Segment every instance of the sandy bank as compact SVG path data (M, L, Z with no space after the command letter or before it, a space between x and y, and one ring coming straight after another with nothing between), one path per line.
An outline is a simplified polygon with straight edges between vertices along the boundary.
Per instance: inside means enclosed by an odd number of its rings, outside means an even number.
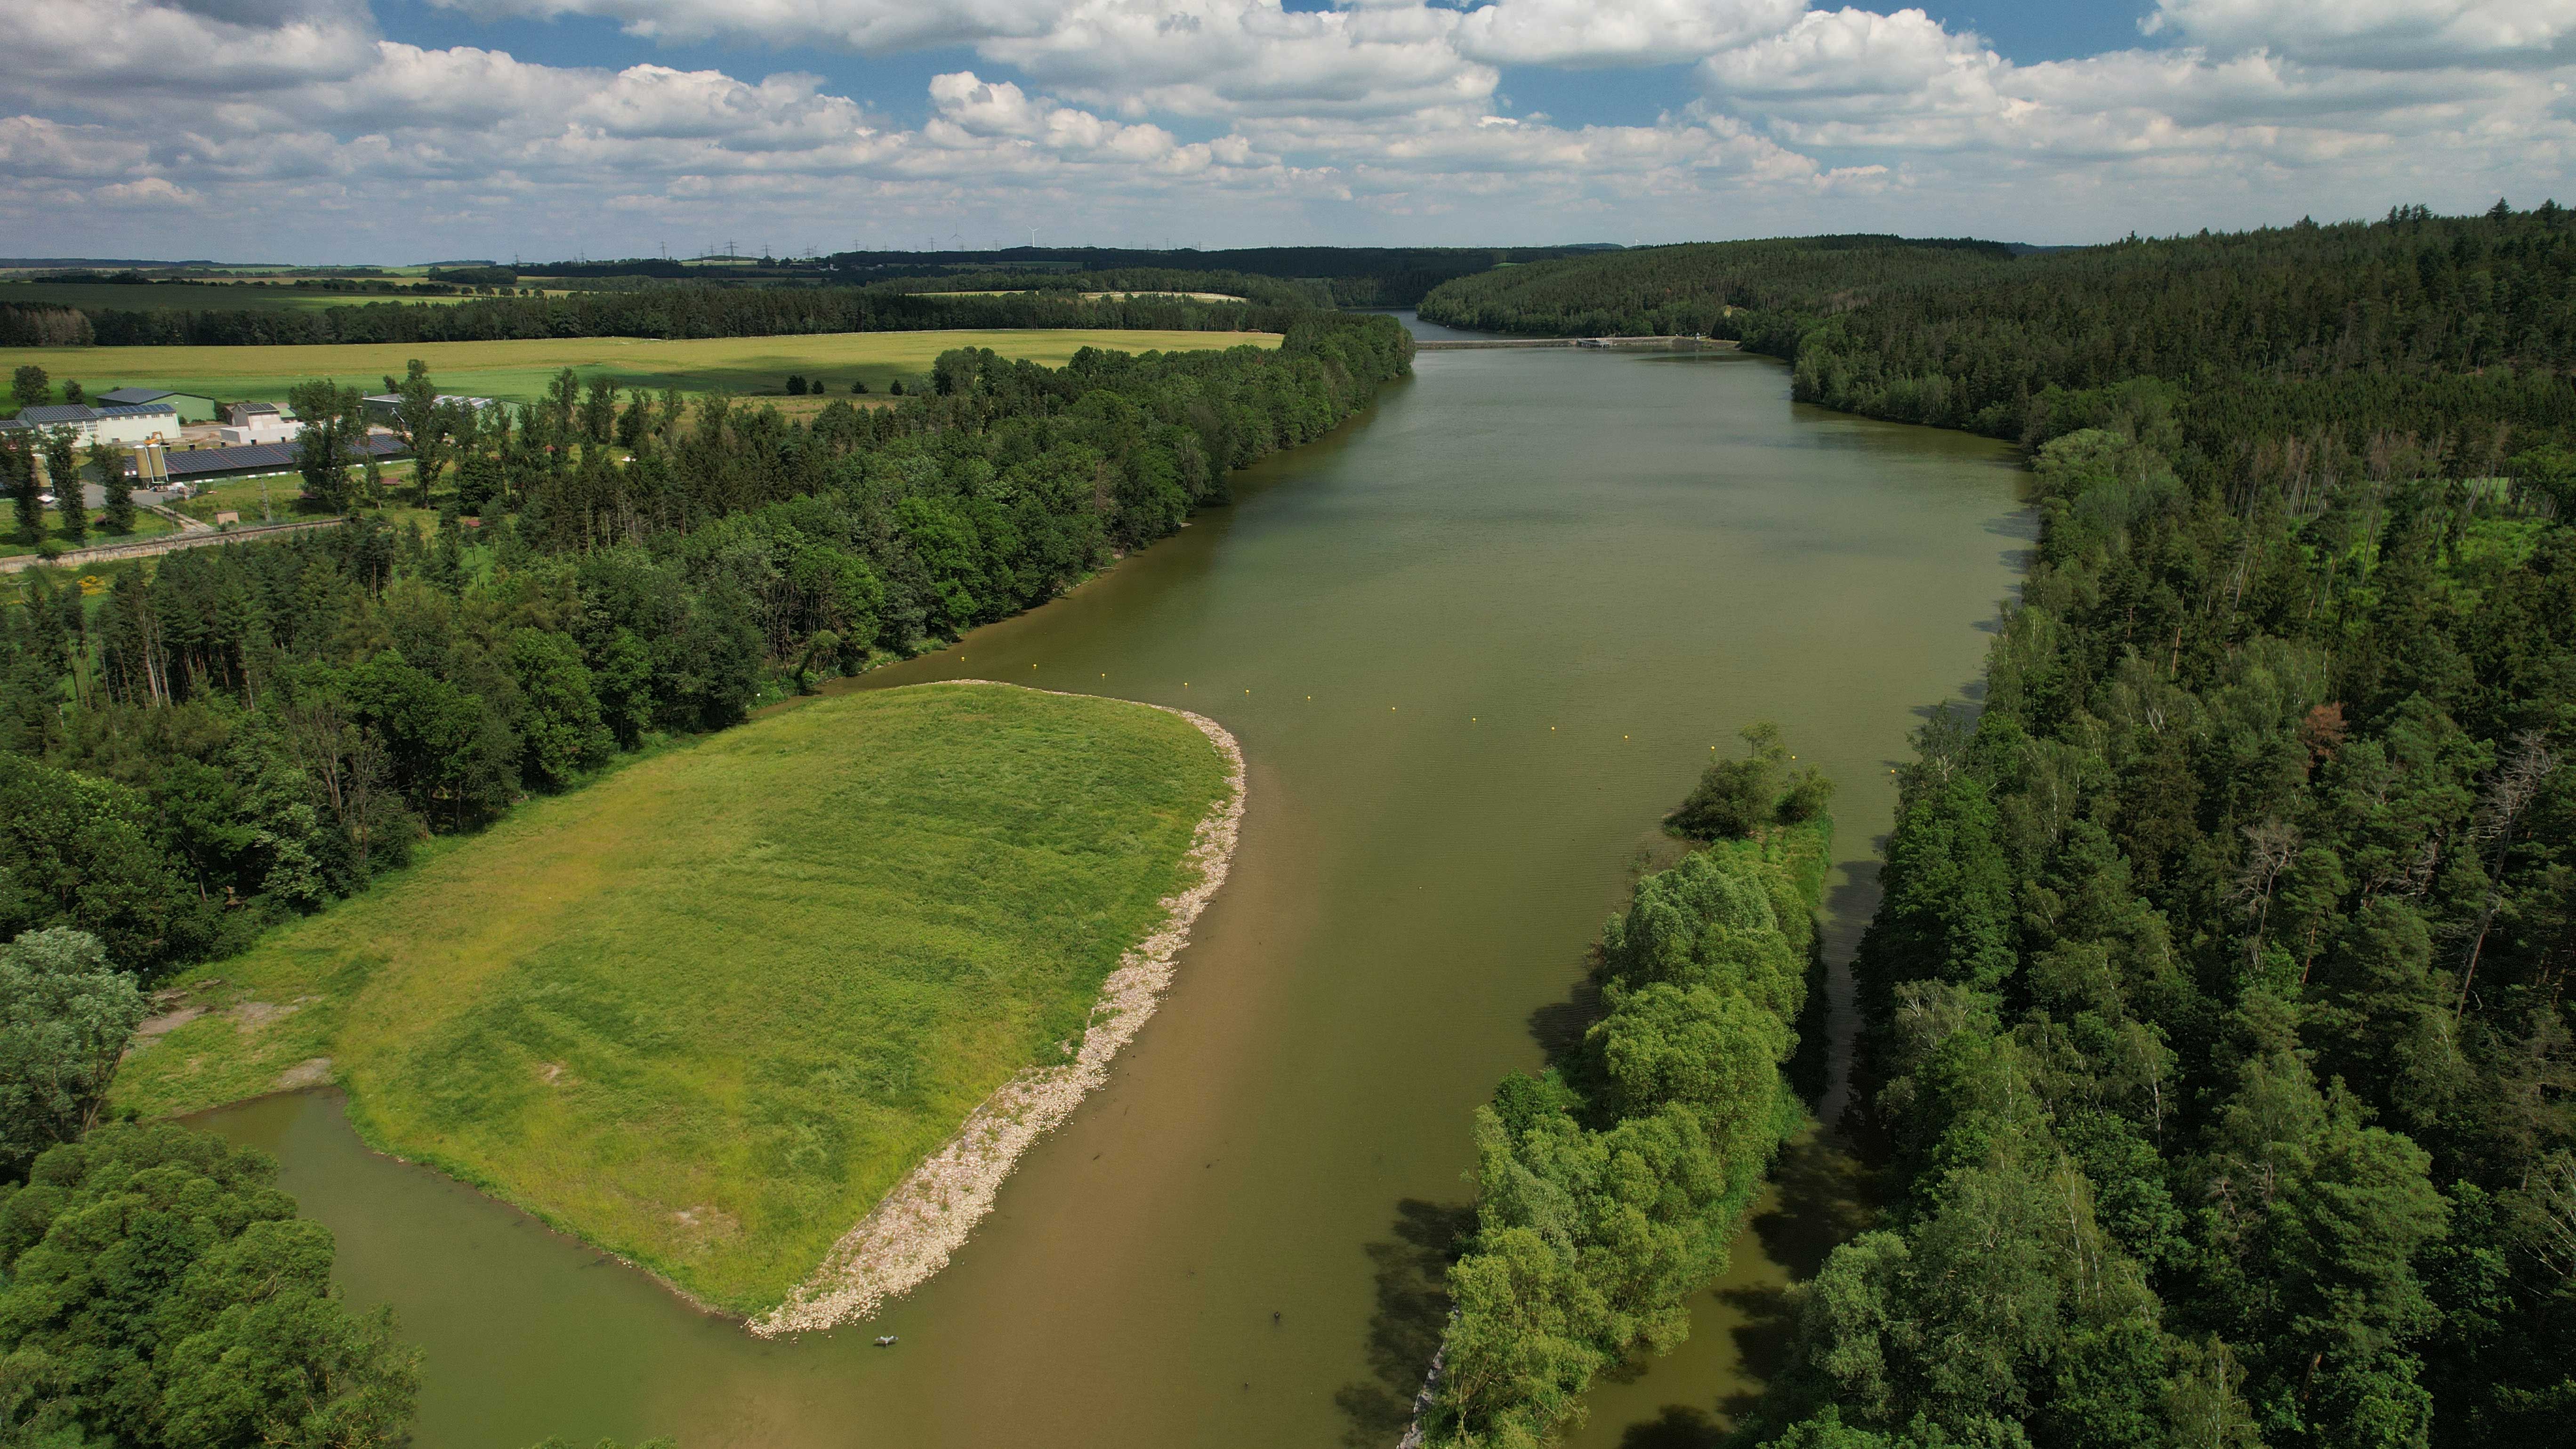
M1104 982L1079 1048L1070 1064L1025 1069L985 1099L944 1145L927 1157L834 1246L819 1266L776 1308L749 1321L750 1332L763 1337L825 1329L871 1315L882 1303L912 1290L945 1266L995 1201L999 1187L1028 1148L1069 1116L1085 1096L1106 1082L1110 1062L1152 1015L1174 975L1176 958L1200 912L1226 879L1245 802L1245 767L1236 738L1212 720L1185 710L1150 705L1188 720L1212 742L1227 763L1227 789L1194 832L1183 879L1196 881L1163 901L1160 926L1126 953Z

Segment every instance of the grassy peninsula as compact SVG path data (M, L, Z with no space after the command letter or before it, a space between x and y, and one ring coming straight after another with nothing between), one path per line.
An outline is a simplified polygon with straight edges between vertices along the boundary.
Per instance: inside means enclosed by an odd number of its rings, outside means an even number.
M353 1121L381 1149L438 1166L652 1269L700 1300L739 1313L775 1304L895 1183L1021 1069L1067 1061L1102 983L1128 949L1160 925L1162 899L1190 886L1183 854L1227 783L1221 755L1185 718L1131 703L978 684L945 684L823 698L636 763L583 791L538 802L368 894L277 932L189 994L195 1017L146 1041L118 1079L118 1103L151 1114L184 1112L327 1076L350 1090Z

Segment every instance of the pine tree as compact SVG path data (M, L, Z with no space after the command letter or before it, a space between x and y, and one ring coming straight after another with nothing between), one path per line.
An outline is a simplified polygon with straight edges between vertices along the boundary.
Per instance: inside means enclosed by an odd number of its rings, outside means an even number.
M90 462L98 470L104 495L106 531L117 536L134 533L137 512L132 497L132 481L127 472L128 458L126 450L115 443L93 442L90 449Z

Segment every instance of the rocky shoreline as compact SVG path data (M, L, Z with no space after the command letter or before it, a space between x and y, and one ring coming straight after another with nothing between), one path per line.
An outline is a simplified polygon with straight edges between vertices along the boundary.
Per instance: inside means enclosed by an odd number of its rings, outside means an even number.
M749 1321L750 1332L765 1337L828 1329L868 1316L886 1301L905 1294L942 1269L993 1205L999 1188L1027 1149L1065 1120L1088 1094L1106 1082L1110 1062L1152 1015L1174 975L1176 959L1202 909L1226 880L1245 803L1245 766L1237 740L1215 721L1189 711L1149 704L1190 721L1213 743L1228 766L1227 790L1197 827L1183 867L1196 881L1161 902L1164 914L1157 929L1124 954L1104 985L1071 1063L1023 1070L979 1105L949 1140L926 1158L836 1244L817 1268L777 1307Z

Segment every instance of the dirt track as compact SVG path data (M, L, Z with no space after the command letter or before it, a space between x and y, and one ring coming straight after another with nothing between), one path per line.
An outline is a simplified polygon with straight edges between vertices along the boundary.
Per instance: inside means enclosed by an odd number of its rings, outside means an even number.
M347 521L343 517L320 519L165 535L155 538L67 551L49 561L33 554L0 558L0 573L13 573L46 561L60 567L77 567L89 564L152 556L179 549L232 542L252 541L293 532L338 526Z

